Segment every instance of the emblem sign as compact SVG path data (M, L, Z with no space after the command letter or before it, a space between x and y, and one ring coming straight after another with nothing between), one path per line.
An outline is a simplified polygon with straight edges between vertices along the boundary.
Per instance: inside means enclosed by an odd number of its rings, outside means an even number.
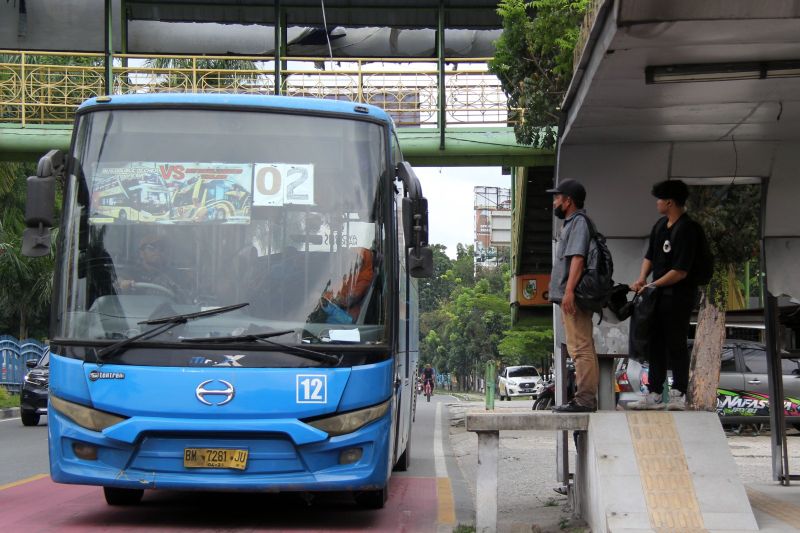
M206 380L196 387L196 396L199 401L206 405L212 405L221 406L227 404L234 398L235 392L233 385L227 381L223 380ZM208 388L208 385L215 381L219 382L225 388Z

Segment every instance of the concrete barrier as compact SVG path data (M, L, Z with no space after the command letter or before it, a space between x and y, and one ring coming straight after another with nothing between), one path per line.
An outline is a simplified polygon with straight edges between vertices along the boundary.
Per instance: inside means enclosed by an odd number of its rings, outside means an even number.
M476 491L476 530L481 533L497 531L497 516L498 482L497 474L499 455L499 432L510 430L537 430L546 431L587 430L590 415L586 413L560 414L544 411L533 411L529 410L511 411L503 410L503 412L491 411L474 411L466 413L466 430L476 432L478 436L478 461Z
M709 412L601 412L589 414L557 414L539 411L497 412L476 411L466 413L466 430L478 433L478 468L476 488L476 529L480 532L492 532L497 530L497 468L499 456L499 432L509 430L578 431L574 485L570 488L575 513L586 521L594 533L613 532L639 533L661 531L757 531L758 526L717 415Z

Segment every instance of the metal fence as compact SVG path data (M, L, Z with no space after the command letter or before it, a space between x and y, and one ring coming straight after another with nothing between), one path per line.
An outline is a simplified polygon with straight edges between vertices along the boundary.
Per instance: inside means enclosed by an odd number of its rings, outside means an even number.
M508 110L506 97L496 76L488 71L487 63L490 58L462 58L446 59L441 79L436 61L430 58L340 58L334 61L318 57L281 58L276 71L274 58L242 56L145 55L127 54L113 57L111 94L136 94L169 92L275 94L343 100L373 104L386 110L399 126L437 127L442 119L449 125L506 126L515 121L518 112ZM76 107L89 97L106 94L104 55L93 53L0 50L0 122L26 124L71 123ZM444 117L439 117L440 105L444 105Z
M0 335L0 386L13 393L19 393L23 379L27 371L26 360L39 360L48 346L33 339L19 340L12 336L6 335Z

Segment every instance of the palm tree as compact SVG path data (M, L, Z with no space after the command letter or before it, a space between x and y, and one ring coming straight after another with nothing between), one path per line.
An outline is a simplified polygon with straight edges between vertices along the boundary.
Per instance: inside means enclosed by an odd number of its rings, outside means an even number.
M56 232L53 232L50 256L30 259L21 255L21 240L24 227L24 214L26 183L26 176L36 171L32 164L0 162L0 281L0 311L6 324L18 326L18 337L22 339L27 337L31 329L41 332L46 330L47 320L47 313L52 295L55 241Z
M195 85L191 86L191 90L199 92L257 92L272 91L267 85L272 78L266 78L257 83L262 75L257 63L249 60L233 59L203 58L157 57L146 61L146 67L170 71L160 85L165 88L169 89L185 87L188 73L194 69L196 79L194 81Z

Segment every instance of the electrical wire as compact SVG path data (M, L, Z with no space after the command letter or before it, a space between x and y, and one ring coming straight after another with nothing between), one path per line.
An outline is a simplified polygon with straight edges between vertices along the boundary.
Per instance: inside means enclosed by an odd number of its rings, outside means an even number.
M333 68L334 62L331 43L327 25L325 5L324 4L324 0L320 0L322 13L323 23L329 54L330 60Z

